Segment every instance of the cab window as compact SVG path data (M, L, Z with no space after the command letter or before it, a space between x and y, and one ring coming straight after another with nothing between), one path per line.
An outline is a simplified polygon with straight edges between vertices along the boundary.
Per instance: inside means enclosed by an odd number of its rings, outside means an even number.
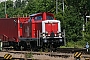
M22 23L20 23L20 28L22 28Z
M36 15L35 20L42 20L42 16L37 16Z
M55 19L51 16L47 16L47 20L53 20Z

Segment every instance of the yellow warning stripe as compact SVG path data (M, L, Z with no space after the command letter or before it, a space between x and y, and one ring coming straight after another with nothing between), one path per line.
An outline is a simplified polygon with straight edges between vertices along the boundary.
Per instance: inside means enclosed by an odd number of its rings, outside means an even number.
M6 59L12 59L12 55L8 54L5 54L4 57Z
M9 54L7 58L5 59L9 59L11 55Z
M5 54L4 57L6 59L8 55L9 54Z
M9 59L12 59L12 55L11 55Z
M81 55L81 53L80 53L75 57L80 57Z
M74 55L76 58L76 56L78 53L77 51Z

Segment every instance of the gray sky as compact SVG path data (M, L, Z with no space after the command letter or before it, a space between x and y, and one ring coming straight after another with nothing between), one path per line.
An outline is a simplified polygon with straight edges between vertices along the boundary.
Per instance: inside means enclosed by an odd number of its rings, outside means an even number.
M0 2L5 1L5 0L0 0ZM16 0L12 0L12 1L16 1ZM6 1L8 1L6 0Z

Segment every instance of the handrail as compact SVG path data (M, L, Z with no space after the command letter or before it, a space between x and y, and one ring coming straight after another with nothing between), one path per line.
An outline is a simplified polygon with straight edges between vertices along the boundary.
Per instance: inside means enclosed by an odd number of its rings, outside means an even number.
M3 41L7 41L9 39L7 35L3 34Z

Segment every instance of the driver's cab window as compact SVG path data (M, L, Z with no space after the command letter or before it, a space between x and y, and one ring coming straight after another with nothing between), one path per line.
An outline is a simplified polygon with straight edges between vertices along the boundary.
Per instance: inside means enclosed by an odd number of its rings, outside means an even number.
M36 15L35 20L42 20L42 16L37 16Z
M47 18L46 16L47 20L54 20L53 16L47 16Z

